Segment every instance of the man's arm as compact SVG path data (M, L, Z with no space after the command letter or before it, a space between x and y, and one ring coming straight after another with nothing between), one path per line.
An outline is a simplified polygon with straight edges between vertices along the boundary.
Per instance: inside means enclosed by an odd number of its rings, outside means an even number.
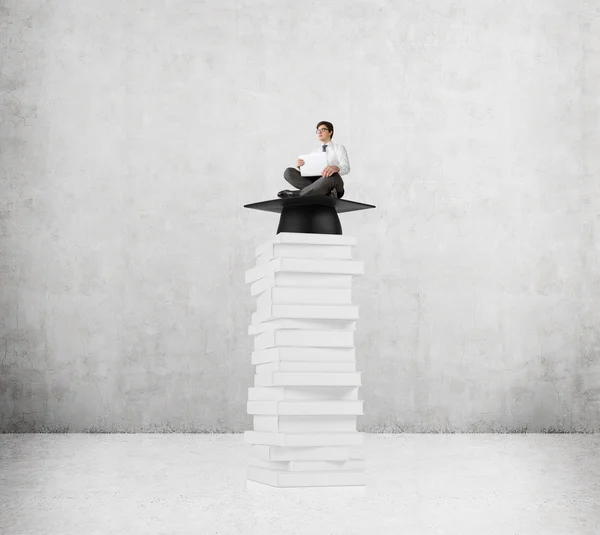
M348 174L350 171L350 164L347 152L344 146L338 146L338 157L340 162L338 168L339 166L339 174L342 175Z

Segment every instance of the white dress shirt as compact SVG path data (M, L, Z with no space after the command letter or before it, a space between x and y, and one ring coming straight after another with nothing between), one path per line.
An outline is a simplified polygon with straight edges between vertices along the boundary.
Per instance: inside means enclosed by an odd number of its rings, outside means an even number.
M337 165L340 169L339 174L344 175L350 173L350 165L348 155L346 149L343 145L331 141L327 143L326 154L328 165ZM319 147L312 151L312 153L317 153L322 152L322 144Z

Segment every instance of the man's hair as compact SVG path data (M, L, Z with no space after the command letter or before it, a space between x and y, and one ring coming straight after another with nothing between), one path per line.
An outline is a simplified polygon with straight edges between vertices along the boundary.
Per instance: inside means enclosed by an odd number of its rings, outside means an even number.
M330 137L333 138L334 130L333 124L330 122L326 121L322 121L317 124L316 129L317 129L322 125L323 125L328 129L330 133Z

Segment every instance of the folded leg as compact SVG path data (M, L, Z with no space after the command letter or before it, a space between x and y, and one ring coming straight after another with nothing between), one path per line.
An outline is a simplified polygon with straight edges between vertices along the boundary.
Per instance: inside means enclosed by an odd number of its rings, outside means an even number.
M284 177L288 183L300 190L312 184L318 177L306 177L302 176L300 172L296 168L288 167L284 173Z
M344 191L344 183L342 178L339 173L335 173L329 177L320 177L311 184L304 187L300 192L300 196L309 195L328 195L335 188L337 192L338 198L342 198Z

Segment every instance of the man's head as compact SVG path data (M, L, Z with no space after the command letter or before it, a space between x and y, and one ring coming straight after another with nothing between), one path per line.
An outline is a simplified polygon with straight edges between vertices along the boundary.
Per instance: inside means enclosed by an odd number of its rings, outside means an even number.
M327 121L322 121L318 123L316 128L319 141L324 144L329 142L332 138L334 133L334 129L333 124Z

